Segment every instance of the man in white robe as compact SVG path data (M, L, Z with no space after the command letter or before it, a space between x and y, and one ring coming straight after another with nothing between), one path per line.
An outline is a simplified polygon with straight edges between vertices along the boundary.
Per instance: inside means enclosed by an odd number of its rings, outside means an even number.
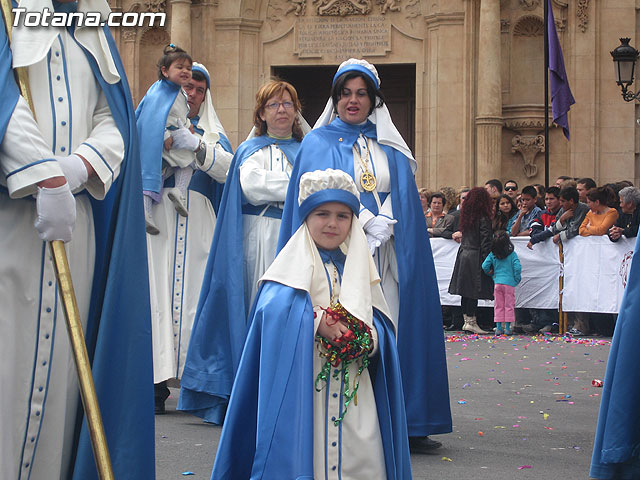
M80 317L86 330L92 296L96 253L96 238L90 197L102 201L120 173L127 146L111 112L105 93L95 75L108 84L128 87L119 70L120 61L114 58L109 31L98 28L77 28L73 34L65 28L26 28L20 25L14 29L11 48L14 67L26 67L34 106L34 115L21 97L8 122L0 147L0 222L4 226L0 241L0 302L3 312L0 318L0 354L2 358L0 369L0 479L67 479L73 476L78 421L79 397L77 378L50 253L45 241L65 240ZM108 7L105 1L88 0L78 10L100 11L106 19ZM29 1L28 10L54 9L51 0ZM141 354L146 352L144 338L137 338ZM123 386L129 377L129 371L121 371ZM154 468L140 457L143 468ZM88 60L89 54L95 63L95 71ZM150 426L141 417L140 425ZM76 3L64 2L76 9Z
M152 325L156 414L165 413L164 404L169 392L166 381L172 378L181 378L183 370L203 277L216 222L215 201L217 195L216 189L222 189L233 155L228 139L212 104L209 73L203 65L194 62L192 72L193 78L185 87L190 108L189 118L194 128L193 136L199 139L197 152L193 152L193 159L200 170L194 174L186 196L189 215L184 217L177 213L169 197L170 189L164 188L161 201L153 210L153 220L161 232L157 235L147 235L150 292L152 309ZM174 131L172 150L189 143L190 132Z

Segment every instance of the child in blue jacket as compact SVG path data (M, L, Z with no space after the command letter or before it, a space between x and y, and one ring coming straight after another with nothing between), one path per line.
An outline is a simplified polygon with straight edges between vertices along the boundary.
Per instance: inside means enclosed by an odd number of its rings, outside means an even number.
M492 243L492 250L482 263L482 269L494 279L494 321L496 325L496 336L505 333L509 336L512 332L512 325L515 320L515 287L521 280L521 265L508 234L504 231L496 231Z

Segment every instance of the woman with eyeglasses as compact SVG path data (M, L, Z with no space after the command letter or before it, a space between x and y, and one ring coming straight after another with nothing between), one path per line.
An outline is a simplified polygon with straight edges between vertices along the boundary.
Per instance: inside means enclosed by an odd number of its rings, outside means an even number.
M277 79L271 79L257 91L253 119L253 128L248 137L237 149L229 169L203 282L183 377L182 389L178 408L189 411L209 422L221 425L246 335L248 314L256 294L258 280L274 260L284 203L293 163L305 131L310 129L300 114L301 106L296 90L290 83Z

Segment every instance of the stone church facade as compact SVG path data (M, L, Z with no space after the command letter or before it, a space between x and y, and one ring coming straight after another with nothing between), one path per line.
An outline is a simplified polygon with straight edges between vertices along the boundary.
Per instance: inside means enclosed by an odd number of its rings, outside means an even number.
M558 127L551 128L548 146L544 140L544 93L543 0L142 0L109 0L114 11L167 12L165 27L118 28L113 31L125 64L136 103L157 77L155 64L169 41L184 48L211 71L214 104L235 149L250 131L255 92L264 81L274 74L291 81L300 93L308 123L313 124L328 99L331 79L338 64L348 57L363 57L377 66L382 80L381 86L394 119L418 160L417 185L434 189L442 186L481 185L490 178L515 179L521 184L544 183L544 150L549 148L551 184L558 175L591 176L599 183L628 179L640 185L640 124L635 103L625 103L616 84L610 51L619 45L619 37L632 37L632 45L639 46L639 0L551 0L570 84L576 101L569 114L571 138L568 142Z

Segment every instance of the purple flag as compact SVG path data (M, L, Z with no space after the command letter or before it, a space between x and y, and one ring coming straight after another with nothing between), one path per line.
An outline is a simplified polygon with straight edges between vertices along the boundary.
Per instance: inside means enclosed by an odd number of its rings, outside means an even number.
M548 10L547 27L549 47L549 57L550 83L552 106L552 116L555 123L563 128L564 135L568 140L570 137L568 119L567 114L571 106L575 101L570 89L565 69L563 56L555 24L552 8L551 0L547 0L548 4Z

